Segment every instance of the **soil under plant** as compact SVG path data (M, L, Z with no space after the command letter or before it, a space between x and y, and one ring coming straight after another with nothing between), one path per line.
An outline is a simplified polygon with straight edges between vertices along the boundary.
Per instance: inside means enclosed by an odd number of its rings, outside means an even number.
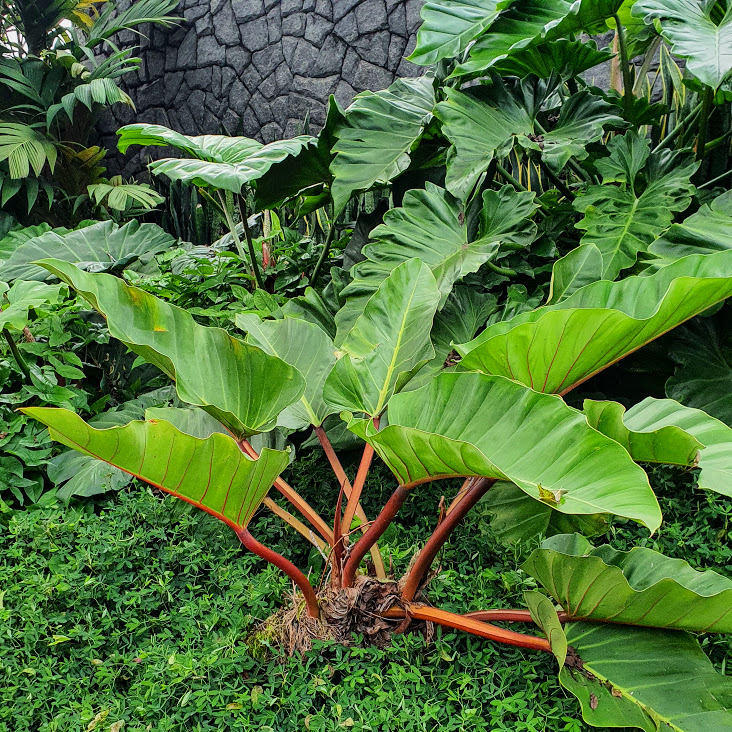
M433 638L435 624L401 617L393 618L382 617L384 613L391 608L400 606L401 585L393 580L381 580L363 575L358 575L352 587L337 589L330 587L317 594L321 611L318 618L309 616L301 595L292 596L288 605L262 622L246 640L247 645L254 656L261 656L265 647L270 653L275 648L282 654L291 655L304 653L312 648L313 641L332 641L347 645L351 645L358 636L365 644L383 648L389 644L393 634L403 632L408 626L411 632L421 633L428 641Z

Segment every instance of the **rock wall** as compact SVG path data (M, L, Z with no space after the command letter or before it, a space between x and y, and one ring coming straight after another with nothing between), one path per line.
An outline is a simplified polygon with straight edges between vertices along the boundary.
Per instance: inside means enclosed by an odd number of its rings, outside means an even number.
M418 76L422 70L404 59L413 49L422 0L181 0L180 12L186 21L174 31L152 27L142 39L130 33L121 34L120 44L126 47L137 44L143 63L139 73L124 76L124 87L136 104L136 112L119 104L100 121L101 142L114 151L117 127L135 121L162 124L189 135L226 132L254 137L267 142L318 128L324 122L325 104L330 94L346 105L358 91L383 89L399 76ZM141 151L110 162L110 171L132 176L144 167Z

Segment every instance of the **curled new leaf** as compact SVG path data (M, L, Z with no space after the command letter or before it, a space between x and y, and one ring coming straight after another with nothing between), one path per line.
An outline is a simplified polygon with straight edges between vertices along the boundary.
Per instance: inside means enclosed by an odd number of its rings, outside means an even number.
M710 570L698 572L681 559L673 559L647 548L637 547L627 552L620 552L607 545L595 548L580 534L566 534L548 538L532 554L523 566L565 610L570 619L599 621L701 632L732 632L732 581Z
M90 427L76 414L68 410L48 408L27 408L22 411L49 427L52 438L80 452L113 465L215 516L236 530L246 527L281 471L288 465L288 453L264 448L257 461L248 458L230 436L216 433L205 439L199 439L180 431L168 422L157 420L130 423L124 426L100 430Z
M182 400L205 409L238 438L273 428L280 411L299 399L304 390L304 379L297 370L258 348L231 337L225 330L198 325L188 312L167 303L137 288L127 286L122 280L111 275L87 273L68 263L57 260L42 260L39 264L73 287L106 318L111 335L124 343L133 351L155 365L175 381L178 394Z
M539 393L507 379L474 373L442 373L423 388L393 397L388 407L389 425L378 431L366 420L352 420L349 428L371 444L403 485L412 486L435 479L460 476L480 476L512 481L534 499L551 501L552 508L567 514L614 513L643 523L653 531L661 524L660 509L643 470L635 464L621 446L589 427L582 414L569 407L559 398Z

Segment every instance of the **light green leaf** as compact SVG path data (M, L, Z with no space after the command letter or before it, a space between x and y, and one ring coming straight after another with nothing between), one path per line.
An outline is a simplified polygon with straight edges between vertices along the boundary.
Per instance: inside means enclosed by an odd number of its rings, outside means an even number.
M271 167L292 156L297 157L306 150L317 146L317 138L305 135L264 145L248 138L214 135L186 136L159 125L136 124L123 127L118 132L119 137L118 148L124 153L130 145L153 145L172 146L194 157L194 160L167 158L150 163L150 170L157 175L163 174L172 180L180 180L188 184L226 190L239 194L244 186L255 181L267 173Z
M582 287L602 279L603 269L603 259L599 249L593 244L585 244L574 249L554 263L552 271L552 277L547 305L555 304L565 299Z
M536 500L551 494L552 507L564 513L575 514L613 513L644 523L652 532L660 525L661 513L645 474L620 445L590 428L582 414L569 407L558 397L538 393L508 379L473 373L442 373L421 389L397 395L389 402L388 426L377 432L366 420L351 420L349 428L370 443L403 485L412 486L434 479L461 476L482 476L512 481Z
M659 430L672 426L682 430L693 437L704 446L698 457L698 466L702 469L697 483L701 489L710 490L732 497L732 428L700 410L684 406L673 400L648 398L627 411L623 419L625 427L632 432L638 433Z
M336 362L335 347L327 333L319 326L302 319L286 317L282 319L261 321L258 316L250 314L237 314L236 319L237 327L248 333L247 342L257 346L267 353L277 357L298 370L305 380L305 391L298 402L286 408L278 417L278 425L291 429L303 429L311 425L319 426L327 416L337 411L325 403L323 396L323 390L326 379Z
M542 79L549 78L556 72L563 79L570 79L612 59L614 54L606 50L598 51L596 43L592 41L560 39L543 45L526 48L496 63L493 67L493 71L502 76L516 76L520 78L535 75Z
M455 70L454 75L474 74L485 72L502 60L516 54L526 48L578 33L583 30L594 30L597 24L613 15L622 4L622 0L515 0L507 11L503 12L490 28L490 32L480 37L471 48L469 60Z
M48 304L58 304L68 293L67 287L59 285L47 285L36 282L26 281L17 281L10 287L5 283L0 281L0 329L9 327L20 331L29 323L29 310L38 308Z
M144 410L145 421L164 421L170 423L181 432L200 439L206 439L215 433L229 434L221 423L201 408L169 407L151 407Z
M644 412L650 423L631 431L625 422L625 409L620 403L609 401L597 401L586 399L583 406L583 410L591 426L621 444L636 462L660 463L687 466L695 466L699 457L699 450L705 446L687 432L672 425L656 428L651 413L651 404L658 405L660 400L645 400L643 409L634 411L635 421L630 422L639 425L638 414Z
M417 259L411 259L395 268L365 305L364 310L339 346L344 353L336 363L325 383L324 398L329 405L337 409L379 416L393 394L403 388L416 371L435 355L429 336L435 314L441 297L435 279L428 266Z
M558 677L563 686L579 698L582 708L583 719L594 726L637 727L647 732L673 730L677 732L719 732L732 728L732 681L717 672L692 635L685 632L643 629L583 622L577 622L564 626L568 642L575 651L577 660L571 666L569 661Z
M732 70L732 6L697 0L638 0L633 9L633 15L645 16L646 22L660 21L661 32L674 54L686 59L686 68L705 84L716 89L729 77Z
M342 210L355 192L367 190L377 183L387 183L404 171L410 164L410 153L416 146L425 127L432 117L435 100L433 81L429 76L412 79L398 79L388 89L376 92L366 91L359 94L345 113L346 123L336 130L337 139L332 149L336 154L330 168L334 180L331 191L336 215Z
M710 570L698 572L681 559L672 559L650 549L638 546L627 552L618 551L607 545L594 547L580 534L566 534L548 538L532 554L523 566L566 611L570 619L599 621L700 632L732 632L732 581Z
M559 620L557 612L552 603L546 596L537 591L524 592L524 599L527 604L533 620L541 629L547 637L552 651L560 666L564 665L567 654L567 640L562 625Z
M699 165L695 163L677 166L667 172L650 178L643 189L637 181L637 173L649 155L649 142L630 131L625 136L617 136L607 145L612 155L598 167L604 178L604 184L590 186L574 202L575 209L583 213L585 217L575 225L586 232L580 243L596 245L603 257L603 279L614 280L622 270L634 265L640 252L645 252L658 236L671 225L673 213L687 208L695 189L690 179ZM640 146L642 153L637 152Z
M459 57L472 41L488 29L500 12L511 4L511 0L429 0L422 6L421 13L422 22L417 37L416 48L408 59L416 64L426 66L433 64L444 58Z
M257 460L250 460L231 437L216 433L203 440L183 433L166 421L133 422L123 427L97 430L89 426L76 414L67 410L46 408L24 408L25 413L48 426L53 439L86 454L109 463L215 516L236 530L245 528L279 474L288 464L287 452L264 449Z
M299 399L303 392L304 380L297 370L258 348L231 337L222 329L198 325L189 313L125 283L112 275L86 273L68 263L57 260L42 260L40 264L73 287L106 318L111 335L124 343L133 351L158 367L175 382L178 395L184 401L206 410L238 438L273 428L280 411Z
M176 240L159 226L149 223L141 224L135 219L121 227L111 221L101 221L81 229L62 234L50 231L27 241L18 248L0 268L2 275L8 279L45 280L52 276L47 270L33 263L38 260L50 257L72 263L82 269L95 272L113 269L139 269L150 262L155 255L172 248Z
M587 285L560 303L542 307L488 327L473 341L456 347L463 359L460 367L506 376L544 392L565 393L598 372L676 326L732 294L732 251L705 256L701 255L683 258L647 277L631 277L619 282L602 281Z

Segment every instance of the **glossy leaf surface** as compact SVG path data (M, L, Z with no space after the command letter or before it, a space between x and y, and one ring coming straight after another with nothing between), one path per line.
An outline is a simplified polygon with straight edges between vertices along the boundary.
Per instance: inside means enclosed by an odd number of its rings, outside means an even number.
M608 161L599 161L598 166L604 177L604 184L590 186L574 202L575 209L583 213L585 217L575 225L585 231L581 241L581 245L594 244L599 250L603 259L602 279L614 280L622 270L634 265L639 253L647 251L649 247L671 224L674 212L682 211L688 207L695 188L691 183L691 177L698 166L694 163L678 166L667 172L653 176L641 190L636 176L650 156L650 146L646 139L638 137L634 131L610 140L608 147L611 153Z
M491 32L479 39L470 50L470 59L456 70L455 74L473 74L490 69L498 62L519 52L526 47L537 45L590 29L611 16L621 5L624 0L517 0L491 25Z
M378 432L366 420L352 420L349 428L371 444L403 485L412 485L434 479L459 476L483 476L512 481L534 499L550 501L553 508L569 514L613 513L640 521L654 531L660 523L661 513L645 474L620 445L590 428L582 414L569 407L559 398L534 391L508 379L473 373L442 373L421 389L401 394L391 399L388 412L389 424Z
M262 320L254 314L237 314L235 325L247 333L247 342L257 346L267 353L278 358L298 370L305 380L305 390L299 401L285 409L278 418L278 425L292 429L302 429L310 425L319 426L327 416L337 411L326 404L323 397L323 390L326 379L336 362L335 347L330 337L319 326L301 319L287 317L275 320Z
M565 626L568 642L582 661L582 669L564 667L560 673L560 683L580 700L584 720L595 726L634 727L650 732L673 730L677 732L708 732L732 728L732 683L729 678L718 673L693 636L685 632L644 629L615 625L577 622Z
M38 280L42 281L52 276L48 271L33 262L49 257L73 263L82 269L94 272L108 270L116 267L137 269L149 262L154 256L173 247L175 239L158 226L150 223L140 224L136 219L120 227L112 221L104 221L64 234L60 234L50 231L29 240L17 248L4 264L0 266L0 275L8 279Z
M636 547L627 552L617 551L608 545L594 547L580 534L566 534L548 538L532 554L523 566L563 608L571 619L599 621L700 632L732 632L732 581L710 570L698 572L681 559L672 559L645 547Z
M660 404L655 400L645 400L644 405L640 410L635 406L633 415L628 421L637 427L632 432L624 421L625 409L620 403L609 401L597 401L586 399L583 406L583 410L591 426L621 444L637 462L661 463L688 466L695 465L699 456L699 451L704 445L687 432L673 425L656 428L650 413L652 405ZM638 416L644 413L648 421L642 426Z
M700 410L684 406L673 400L648 398L628 410L623 419L623 423L626 429L638 433L664 429L668 427L674 427L687 433L704 446L698 456L698 465L701 469L698 482L700 488L714 491L723 495L732 496L732 428Z
M334 179L331 191L336 213L340 212L354 193L368 189L377 182L390 182L410 165L410 153L420 138L425 126L432 117L435 95L432 78L426 77L413 79L399 79L387 89L377 92L366 91L358 95L346 112L346 123L337 130L333 150L336 154L330 169Z
M155 365L176 382L176 389L181 400L203 408L239 437L270 429L283 409L299 399L304 390L304 380L297 370L258 348L231 337L223 329L200 326L188 312L169 304L110 275L83 272L71 264L57 260L43 260L42 265L73 287L106 318L111 335L126 344L133 351Z
M423 190L409 190L405 196L402 207L392 209L385 214L383 223L371 232L372 242L363 247L362 253L367 259L351 267L351 282L341 291L341 297L348 300L335 319L341 335L348 330L379 285L396 266L412 258L419 258L430 268L437 282L443 305L456 281L477 270L496 255L502 242L508 242L518 247L528 245L536 234L536 225L530 220L537 207L533 193L517 192L510 186L484 192L478 229L473 240L469 238L465 207L445 189L428 182Z
M394 269L367 303L363 311L338 347L345 354L339 358L326 380L324 393L325 401L337 410L363 412L372 416L379 415L394 392L402 388L417 369L435 355L429 336L434 316L440 300L440 293L429 267L418 259L410 259Z
M684 258L646 277L631 277L619 282L600 281L582 288L560 303L543 307L488 327L474 340L456 348L463 357L461 367L509 377L544 392L563 393L660 335L732 294L732 252L721 252L710 256L698 255Z
M459 56L471 42L487 29L503 9L511 4L511 0L429 0L421 8L422 23L418 32L416 46L409 59L412 63L428 66L444 58L451 58Z
M633 9L634 14L645 18L646 22L660 21L661 33L669 43L674 54L685 59L687 69L704 83L716 89L729 77L732 70L732 6L728 5L724 6L716 13L716 3L693 0L637 0ZM712 17L717 14L722 17Z
M67 410L47 408L26 408L24 412L49 427L52 438L78 451L109 463L212 514L235 529L245 527L280 473L289 464L286 452L265 449L257 460L248 459L231 437L216 433L203 440L185 434L166 421L132 422L126 426L100 430L90 427L76 414Z

